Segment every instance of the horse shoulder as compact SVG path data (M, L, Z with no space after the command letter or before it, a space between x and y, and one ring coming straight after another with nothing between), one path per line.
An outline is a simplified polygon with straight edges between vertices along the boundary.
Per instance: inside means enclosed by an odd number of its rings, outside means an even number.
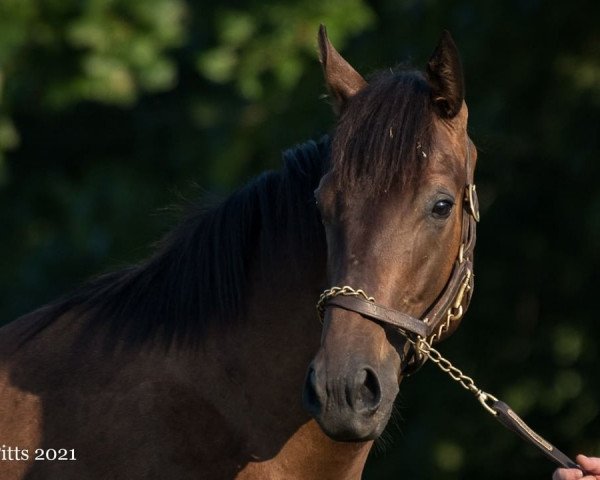
M110 353L102 349L100 338L82 343L78 333L84 322L73 313L58 319L18 348L19 341L37 319L33 313L0 329L0 429L4 445L28 450L29 461L12 461L3 466L3 472L9 479L34 478L88 479L113 478L171 478L180 480L202 478L233 478L241 466L230 459L239 457L243 449L238 432L223 416L213 398L209 400L190 379L179 362L169 360L161 348L141 352L134 349L117 349ZM37 448L74 450L77 460L73 462L32 462L33 454Z

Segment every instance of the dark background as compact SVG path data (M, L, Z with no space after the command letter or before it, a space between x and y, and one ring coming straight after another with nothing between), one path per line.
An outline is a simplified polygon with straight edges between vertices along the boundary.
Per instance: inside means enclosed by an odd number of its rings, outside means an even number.
M423 66L444 27L451 31L461 51L466 72L471 135L480 149L477 175L482 211L476 254L477 288L472 306L459 332L441 348L484 387L507 401L545 436L569 453L600 454L600 405L598 304L600 225L598 110L600 99L600 2L513 0L502 1L318 0L226 2L179 0L84 0L1 0L0 11L0 325L75 287L90 275L144 258L154 242L178 220L168 206L183 204L207 191L222 196L264 168L278 168L281 149L327 132L335 121L326 102L320 98L324 88L316 52L317 24L326 23L333 42L361 73L407 61ZM404 381L398 403L400 417L371 457L365 478L453 479L550 478L552 465L490 418L466 392L428 364L416 377Z

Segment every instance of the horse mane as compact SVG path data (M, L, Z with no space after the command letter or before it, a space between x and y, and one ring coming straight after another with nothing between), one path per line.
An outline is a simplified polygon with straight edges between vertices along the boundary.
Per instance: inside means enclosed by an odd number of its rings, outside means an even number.
M330 168L338 180L340 189L360 185L370 196L388 188L396 181L404 185L415 180L426 159L417 146L417 142L428 152L431 112L428 85L421 72L400 70L380 73L371 79L369 85L352 98L340 117L333 139L325 137L318 143L311 141L284 152L282 170L263 173L212 209L194 211L160 242L156 253L144 262L93 279L54 303L40 309L33 328L22 343L42 330L60 316L71 311L86 315L91 327L107 327L111 338L120 337L133 344L142 344L158 336L168 345L177 342L198 343L210 325L225 324L243 317L250 270L256 265L268 268L268 262L297 250L313 252L325 248L324 233L312 194L324 173Z
M147 261L93 279L58 301L39 310L40 316L25 341L67 312L76 311L87 316L90 327L108 327L110 338L123 338L131 344L141 344L159 335L167 346L174 342L195 342L202 337L209 325L233 322L243 316L250 272L256 261L266 270L285 245L286 262L290 262L289 253L295 251L317 251L324 248L324 232L315 206L314 190L328 165L330 145L329 138L325 136L319 143L311 141L283 152L283 169L263 173L235 192L215 207L208 209L194 208L178 226L159 242L156 252Z

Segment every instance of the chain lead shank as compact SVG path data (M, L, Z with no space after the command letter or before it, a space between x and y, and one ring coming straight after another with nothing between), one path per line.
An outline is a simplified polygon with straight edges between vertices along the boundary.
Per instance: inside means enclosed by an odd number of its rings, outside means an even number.
M499 401L496 397L478 388L473 378L464 374L460 369L456 367L428 342L419 336L416 341L407 336L407 340L415 347L420 354L426 356L444 372L448 374L452 379L460 384L464 388L474 394L486 411L496 417L498 413L492 408L490 402Z

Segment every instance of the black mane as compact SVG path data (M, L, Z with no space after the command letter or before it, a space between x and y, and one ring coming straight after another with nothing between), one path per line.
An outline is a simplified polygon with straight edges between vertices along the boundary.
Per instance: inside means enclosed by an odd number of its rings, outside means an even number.
M67 296L37 312L39 317L29 338L63 314L72 310L85 314L92 326L107 327L110 333L139 344L159 335L169 346L173 342L198 342L209 325L230 322L243 316L250 272L254 266L268 268L269 262L298 250L310 252L325 248L324 233L314 202L313 192L323 174L331 167L342 189L360 185L372 196L398 182L402 185L415 179L426 160L417 145L428 151L432 113L429 88L422 74L414 71L384 72L374 77L368 86L351 99L341 116L331 144L327 136L318 143L312 141L284 152L284 165L280 171L264 173L233 194L217 207L204 211L193 212L162 241L156 253L146 262L95 278Z
M210 324L233 321L243 315L249 274L253 262L269 263L285 247L284 255L297 249L324 248L324 233L315 205L313 193L329 162L329 140L327 136L318 143L311 141L283 153L283 169L275 172L265 172L234 193L215 208L191 212L183 222L164 238L155 254L146 262L96 278L44 309L32 336L61 315L72 310L87 314L92 326L107 326L111 336L125 337L130 343L139 344L160 335L168 346L172 342L197 342Z

